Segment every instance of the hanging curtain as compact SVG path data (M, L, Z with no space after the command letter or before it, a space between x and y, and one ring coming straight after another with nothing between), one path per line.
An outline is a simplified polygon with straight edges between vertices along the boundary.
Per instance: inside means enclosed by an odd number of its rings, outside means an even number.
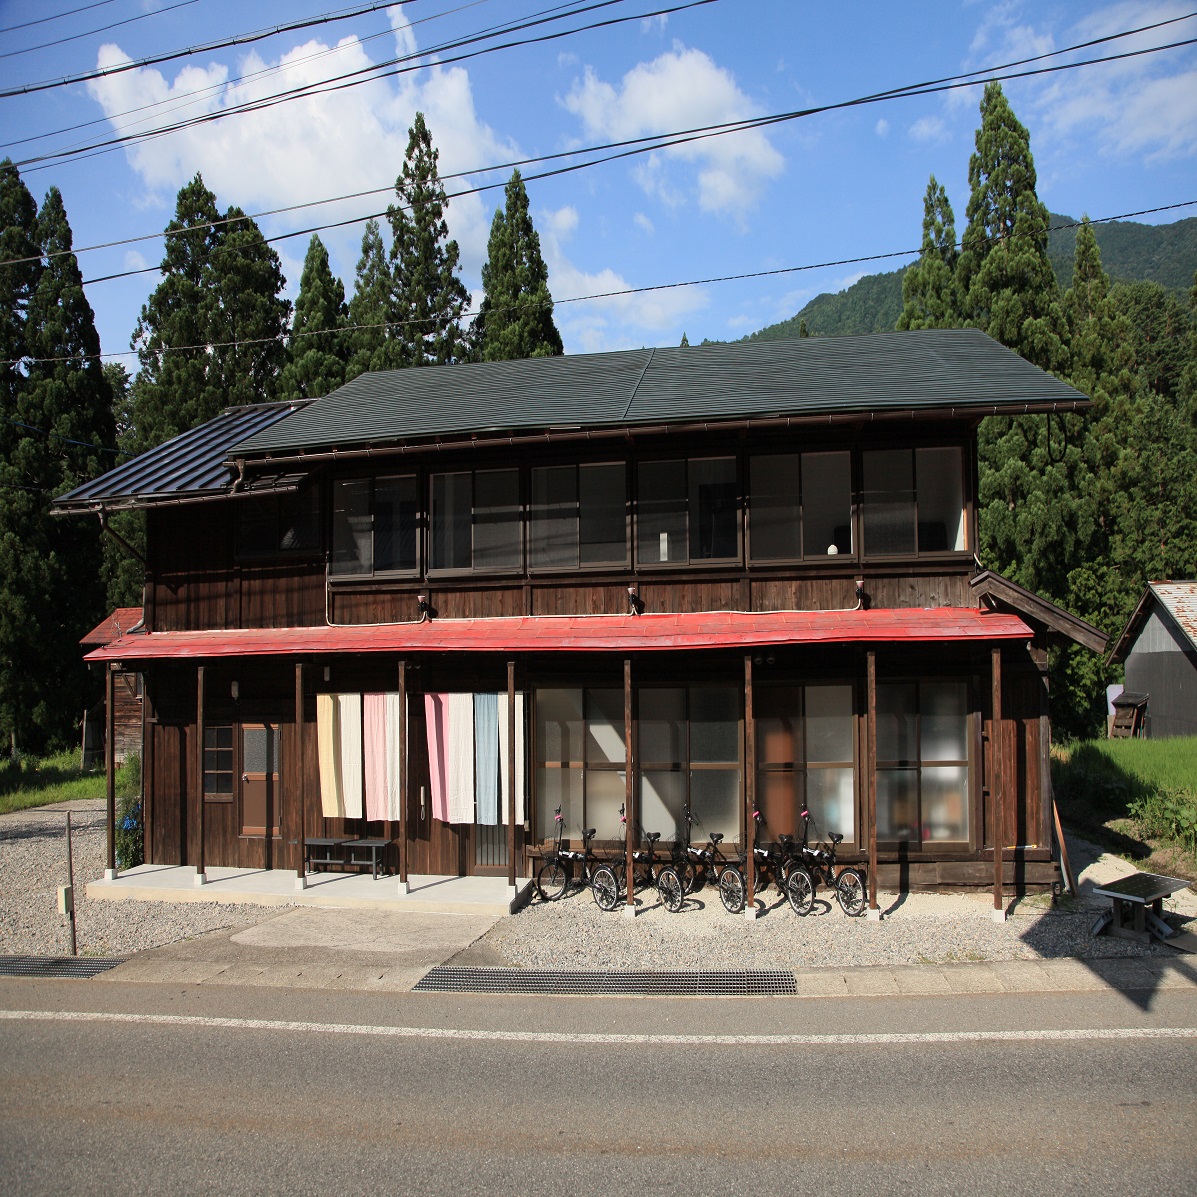
M448 695L428 692L425 696L426 729L430 778L432 816L443 822L449 822L448 790Z
M326 818L340 818L344 816L344 809L339 762L340 737L337 716L336 696L328 693L318 693L317 701L318 764L322 814Z
M385 718L387 805L385 819L398 822L401 817L400 790L402 762L400 754L400 732L403 710L399 693L386 693Z
M476 822L481 825L493 826L499 824L499 737L506 734L506 726L500 727L498 716L498 695L493 693L477 693L473 695L475 736Z
M365 818L370 821L380 821L388 818L387 756L387 695L382 693L368 693L363 696L363 725L365 792Z
M523 823L525 816L525 802L524 797L526 788L525 773L524 728L524 695L518 692L515 697L515 740L516 764L515 823ZM502 797L502 821L506 821L511 801L509 778L508 725L508 695L502 692L498 697L497 711L500 763L499 768Z
M362 707L362 696L357 693L337 694L338 719L340 727L340 768L344 810L344 817L361 819L363 815Z
M449 693L448 698L447 774L448 792L448 822L454 824L473 823L475 800L474 755L474 706L472 693Z

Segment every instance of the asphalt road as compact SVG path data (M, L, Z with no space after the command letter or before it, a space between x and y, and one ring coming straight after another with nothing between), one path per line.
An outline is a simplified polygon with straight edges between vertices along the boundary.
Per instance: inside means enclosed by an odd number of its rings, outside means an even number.
M839 1193L1194 1193L1193 1140L1197 1117L1197 992L1119 993L851 999L602 999L188 988L71 981L4 980L0 982L0 1175L10 1193L550 1194Z

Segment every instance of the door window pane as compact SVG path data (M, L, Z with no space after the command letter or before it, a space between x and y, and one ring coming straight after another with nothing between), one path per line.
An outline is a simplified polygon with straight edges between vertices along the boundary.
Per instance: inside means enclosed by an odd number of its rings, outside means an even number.
M578 491L580 511L580 560L583 565L622 564L627 561L626 468L622 462L579 466Z
M739 839L740 831L741 777L739 769L713 769L709 770L691 770L690 775L690 799L694 822L695 840L706 839L713 833L720 831L729 842Z
M918 707L917 686L912 683L886 683L877 685L877 756L879 760L889 762L904 762L917 760L917 717Z
M968 686L964 683L939 682L922 684L920 697L922 718L920 756L923 761L962 761L968 758L967 740Z
M278 743L279 731L277 727L248 726L243 728L243 753L242 768L244 773L274 774L278 773Z
M851 685L811 685L806 687L805 704L806 726L806 759L810 762L850 762L854 759L853 742L854 723L853 716L853 689Z
M927 841L963 841L968 839L967 767L959 765L949 766L924 766L921 772L922 799L923 839Z
M909 449L864 452L863 457L863 495L864 551L867 556L913 554L916 548L913 455Z
M912 769L879 769L877 773L877 835L880 840L919 841L917 772Z
M587 770L585 776L586 803L585 812L587 827L596 829L596 843L615 841L623 842L624 828L620 821L620 808L625 804L626 788L624 771Z
M804 556L811 557L853 553L851 455L846 451L821 453L806 453L802 455L802 543Z
M639 559L643 564L685 562L688 558L686 499L686 462L677 460L641 462L638 468L639 520Z
M693 459L689 463L689 556L691 560L728 559L738 556L738 491L736 477L736 462L734 458Z
M679 688L667 689L644 689L639 692L639 758L645 764L680 764L686 761L686 690Z
M733 687L704 686L690 689L690 744L691 760L697 762L738 762L740 754L740 710L739 691Z
M370 573L373 569L372 534L370 511L370 479L346 479L333 482L332 574L353 574Z
M751 557L755 561L797 559L801 554L800 456L796 454L753 457L751 461L751 488L749 509Z
M757 807L763 815L767 826L766 839L775 839L781 835L795 835L798 825L797 814L802 794L804 777L802 771L787 770L781 771L762 771L758 774L756 799Z
M567 837L580 835L583 809L583 769L555 769L537 768L536 775L537 819L536 828L537 840L541 842L556 838L555 809L560 806Z
M431 566L436 569L469 568L472 560L471 526L472 477L469 472L433 474L431 512L432 536Z
M920 552L965 550L962 450L958 447L919 448L915 451L918 507L918 548Z
M575 466L534 468L531 472L532 497L529 550L530 564L534 567L574 568L578 563L578 510L577 475Z
M850 841L854 833L854 772L852 768L811 768L806 774L806 799L811 818L811 832L825 840L831 833L840 833Z
M685 834L684 814L685 806L685 774L679 771L647 770L641 774L640 789L640 822L644 833L659 832L663 840L671 841Z
M585 691L584 702L586 737L586 761L622 764L626 761L624 729L624 695L622 690L610 689L591 689Z
M583 693L581 689L537 689L535 696L537 758L539 762L582 762L584 749Z
M374 485L374 572L393 571L411 571L417 568L417 492L415 475L377 478Z
M480 570L503 569L519 569L522 563L521 520L519 497L519 472L515 470L479 471L474 476L474 506L473 567Z

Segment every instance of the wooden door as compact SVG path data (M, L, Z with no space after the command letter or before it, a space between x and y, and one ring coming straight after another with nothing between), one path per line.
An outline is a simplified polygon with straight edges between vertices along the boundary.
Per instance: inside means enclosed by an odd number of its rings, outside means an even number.
M240 833L243 843L242 857L244 864L258 864L267 869L274 867L282 820L282 799L279 768L280 731L279 724L242 724L241 734Z
M441 822L433 817L425 715L422 696L415 696L409 706L408 744L409 758L407 810L408 872L416 875L463 876L471 873L470 824L455 826Z

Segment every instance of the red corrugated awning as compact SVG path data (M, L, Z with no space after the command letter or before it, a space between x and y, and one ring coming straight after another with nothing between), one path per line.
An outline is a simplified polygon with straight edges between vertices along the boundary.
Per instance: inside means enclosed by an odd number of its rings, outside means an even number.
M90 661L127 661L244 656L295 656L361 653L480 652L628 652L726 649L826 643L994 641L1030 639L1033 631L1017 616L966 608L901 608L841 611L715 612L668 614L515 617L432 620L376 626L334 626L147 633L120 639L87 655Z

